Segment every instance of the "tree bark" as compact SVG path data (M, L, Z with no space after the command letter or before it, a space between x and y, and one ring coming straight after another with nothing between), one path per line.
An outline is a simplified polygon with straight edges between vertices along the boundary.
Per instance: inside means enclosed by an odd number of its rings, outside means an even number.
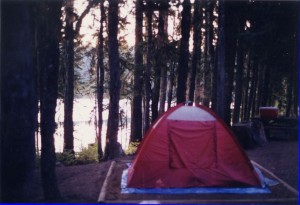
M178 82L177 89L177 104L181 103L186 101L187 75L188 71L189 53L189 40L190 36L191 16L191 4L190 0L184 0L183 3L182 17L181 24L181 37L179 55L179 62L178 69L177 84Z
M213 67L212 82L212 86L211 103L211 109L216 112L217 108L217 98L218 90L217 92L218 87L217 85L218 77L217 72L218 74L218 67L217 60L218 56L217 49L216 47L216 51L214 55L215 56L214 58L214 62L215 60Z
M152 112L151 119L152 124L156 119L158 116L158 106L160 95L160 90L161 84L160 86L161 79L160 81L162 72L161 69L161 62L159 61L163 61L163 58L162 60L160 55L159 57L158 50L156 50L155 53L156 53L154 58L155 58L156 63L153 64L155 64L153 67L154 72L154 76L153 80L154 86L151 93L151 100L152 98L151 105L151 114ZM152 56L151 54L151 56L150 59ZM151 74L151 71L150 72Z
M204 92L203 101L203 105L208 106L209 108L212 95L212 83L211 79L213 67L214 50L213 41L213 19L214 1L210 0L205 3L207 3L206 8L206 30L205 37L206 35L205 42L205 52L204 50L205 58L205 65L203 71Z
M224 104L225 106L225 87L224 89L225 83L225 36L224 27L225 23L224 6L224 0L220 0L219 3L219 22L218 33L217 54L217 98L216 111L219 116L223 119L224 119L225 115Z
M158 114L161 115L165 110L166 93L167 87L167 63L166 46L168 43L168 14L167 10L160 10L159 13L158 35L159 50L162 55L162 59L160 61L159 66L161 69L160 83L159 100L159 105ZM167 4L168 2L169 1L165 2L161 3Z
M145 75L145 79L144 83L145 87L145 112L144 129L144 133L147 131L150 125L150 109L151 89L151 84L150 79L152 64L151 62L152 60L152 16L153 12L151 7L152 1L150 0L148 1L147 2L147 11L146 16L148 21L147 24L147 32L148 36L147 43L147 59Z
M225 9L225 56L226 54L225 61L225 69L226 75L228 78L226 80L226 88L224 110L225 114L224 119L227 125L230 125L231 121L231 107L233 88L234 71L235 65L236 56L237 40L237 35L239 28L239 21L242 20L242 16L238 15L241 9L241 2L235 2L227 1L224 3Z
M257 90L258 78L258 74L260 65L256 65L254 68L253 78L251 83L250 98L251 100L250 101L249 108L251 108L251 117L254 117L256 113L256 108L255 104L256 106L257 96ZM253 85L253 89L252 91L252 87Z
M3 99L1 102L1 162L1 193L0 197L2 202L26 202L32 189L31 182L35 166L35 128L37 123L35 79L35 75L32 46L33 46L33 38L32 23L35 16L31 16L31 10L30 3L22 1L5 1L1 3L1 51L6 51L1 53L1 98Z
M193 39L193 50L191 74L190 85L189 92L189 96L188 100L194 102L196 77L198 68L198 65L201 60L201 47L202 37L201 33L202 21L202 16L201 18L202 12L201 13L202 5L202 1L198 0L195 0L194 7L193 28L194 26Z
M298 117L299 119L299 75L300 55L299 48L298 44L299 44L300 40L299 29L298 29L300 25L300 17L299 12L297 12L300 8L300 5L298 5L298 8L292 7L296 9L295 15L297 20L296 22L296 26L294 26L296 35L295 34L294 42L299 42L297 43L293 43L293 54L292 58L294 63L292 63L293 69L292 68L292 73L295 73L295 75L293 75L293 111L292 113L293 117Z
M239 122L242 118L242 109L241 111L243 92L243 79L245 67L244 69L245 52L246 53L244 44L243 40L244 40L241 36L237 38L237 42L236 65L235 86L234 95L234 103L233 116L232 120L234 124L235 123ZM246 19L242 18L245 10L246 6L242 8L241 9L240 14L239 27L238 34L242 34L245 30L245 23Z
M65 9L66 15L65 20L66 18L64 46L65 52L65 81L64 104L64 152L73 153L74 155L74 140L73 131L74 127L73 120L73 111L74 89L74 43L75 33L73 28L74 16L74 0L69 0L71 1L66 1Z
M143 46L142 47L143 41L143 34L142 30L143 26L143 16L142 5L143 1L141 0L137 0L136 3L136 15L135 19L136 23L135 30L135 51L134 62L135 66L134 71L134 85L133 94L132 107L131 128L131 132L130 141L133 142L140 141L142 138L143 134L142 111L142 102L143 68L143 56L142 52Z
M244 69L243 64L244 57L242 45L241 40L239 40L237 52L237 63L236 74L235 83L236 81L235 90L234 112L233 115L233 123L237 123L240 121L240 117L242 97L243 78L243 73Z
M256 110L258 111L260 106L262 105L262 97L263 87L264 75L263 77L264 71L264 67L261 63L258 68L258 72L257 76L258 74L257 90L257 98L256 102L255 109Z
M246 76L244 82L245 82L244 93L243 108L242 117L243 121L247 121L249 120L249 116L248 112L249 112L248 106L249 98L249 91L250 75L251 57L250 53L248 53L247 58L247 67Z
M54 134L56 127L55 117L58 88L58 77L60 53L59 48L61 24L60 17L61 19L61 11L62 5L60 1L53 2L43 3L42 4L41 12L42 10L42 24L39 36L40 43L39 50L40 74L39 78L40 82L40 110L41 118L40 116L41 128L41 142L42 146L41 153L41 169L42 183L44 191L44 196L47 201L53 201L58 200L61 196L58 187L55 170L56 164L56 160L54 140Z
M104 61L103 63L104 57L104 39L103 35L104 25L103 25L106 19L104 4L104 1L100 1L100 14L101 18L100 23L100 29L98 39L98 51L97 72L97 92L98 112L98 134L97 138L98 148L98 157L99 163L103 157L102 142L102 130L103 118L102 114L103 110L103 105L104 85Z
M118 0L113 0L109 2L108 13L108 38L109 60L109 70L110 74L109 91L110 100L109 105L109 112L107 126L107 132L106 137L107 141L104 156L104 160L113 159L117 157L118 153L118 144L117 139L118 135L119 115L119 110L120 90L121 86L120 75L120 64L118 47L118 41L117 37L118 33L118 14L119 16L118 9Z
M293 93L291 101L292 107L292 111L290 114L287 109L286 116L291 117L289 116L296 117L300 117L298 116L299 112L299 76L299 67L300 57L297 45L297 43L295 43L293 49L293 60L294 58L292 65L292 72L289 74L292 74L291 79L292 93ZM298 41L295 39L298 43L300 39L300 37L299 32L298 34ZM299 24L300 20L298 18L298 24ZM299 17L297 17L300 18L300 14Z
M173 97L173 89L175 82L175 71L176 61L174 58L173 62L171 62L170 75L169 80L168 93L168 97L167 104L168 110L171 106L171 105Z
M163 36L163 27L164 23L162 18L162 11L159 11L158 22L158 26L157 45L153 46L156 48L153 48L154 58L155 59L153 64L154 64L153 68L154 72L154 76L153 80L154 86L152 90L152 96L151 109L152 113L151 120L152 124L157 118L159 113L159 102L161 97L160 94L161 88L162 90L161 84L162 80L161 79L164 74L163 71L164 67L163 66L165 59L164 55L161 50L165 42L162 40ZM147 6L151 6L152 9L154 7L153 6L152 2Z

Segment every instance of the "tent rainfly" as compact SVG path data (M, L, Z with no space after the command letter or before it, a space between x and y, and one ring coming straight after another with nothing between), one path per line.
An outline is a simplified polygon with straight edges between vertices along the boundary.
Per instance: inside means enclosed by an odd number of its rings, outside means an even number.
M247 156L236 139L233 133L219 117L211 110L201 105L189 106L180 104L171 108L156 120L149 129L140 146L137 154L131 166L128 171L127 187L138 188L163 188L198 187L261 187L261 183L259 177Z

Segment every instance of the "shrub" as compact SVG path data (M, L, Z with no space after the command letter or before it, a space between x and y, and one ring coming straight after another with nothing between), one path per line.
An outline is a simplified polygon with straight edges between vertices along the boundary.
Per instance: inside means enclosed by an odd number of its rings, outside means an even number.
M73 153L69 152L64 152L60 153L56 153L56 157L57 161L58 161L65 165L66 166L75 165L76 163L76 159Z
M98 148L97 143L87 146L89 147L87 148L82 148L81 152L78 153L76 157L76 163L79 164L85 164L98 162Z
M57 162L58 161L59 161L66 166L77 165L87 164L92 163L98 162L98 150L97 143L93 144L91 144L86 148L82 148L82 150L80 152L73 154L69 152L61 153L56 153Z
M135 154L140 143L141 142L130 142L128 147L126 151L125 149L125 154L128 155L134 155Z

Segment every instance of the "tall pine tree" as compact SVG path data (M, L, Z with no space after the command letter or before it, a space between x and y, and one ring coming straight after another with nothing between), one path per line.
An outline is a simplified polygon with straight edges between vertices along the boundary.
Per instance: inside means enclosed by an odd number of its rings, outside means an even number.
M104 155L104 160L110 159L114 159L118 154L118 144L117 140L119 123L119 110L120 90L121 86L120 75L120 64L118 47L118 37L117 39L118 31L118 23L119 9L118 5L120 0L109 0L108 15L108 39L109 61L109 72L110 76L109 87L109 95L110 99L109 104L109 113L108 117L106 138L107 140L106 147Z
M191 18L191 4L190 0L184 0L183 3L182 17L181 24L181 37L179 55L178 75L177 80L178 85L177 86L177 104L180 103L185 102L186 98L187 78L188 71L189 65L189 40L190 36Z

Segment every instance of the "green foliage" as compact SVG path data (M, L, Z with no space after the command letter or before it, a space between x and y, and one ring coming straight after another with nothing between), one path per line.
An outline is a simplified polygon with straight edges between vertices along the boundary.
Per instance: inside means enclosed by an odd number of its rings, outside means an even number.
M64 152L60 153L56 153L56 157L57 161L58 161L65 165L66 166L75 165L76 163L76 159L72 153L68 152Z
M141 142L130 142L128 147L126 151L125 149L125 154L128 155L134 155L136 152L140 143Z
M98 148L96 142L95 144L91 144L88 148L82 148L81 152L76 153L75 156L71 153L67 152L63 153L56 153L56 155L57 161L61 162L63 165L68 166L77 165L81 165L85 164L94 163L98 162Z
M98 147L96 143L91 145L87 148L83 148L81 152L79 152L77 157L76 158L77 164L85 164L98 162Z

